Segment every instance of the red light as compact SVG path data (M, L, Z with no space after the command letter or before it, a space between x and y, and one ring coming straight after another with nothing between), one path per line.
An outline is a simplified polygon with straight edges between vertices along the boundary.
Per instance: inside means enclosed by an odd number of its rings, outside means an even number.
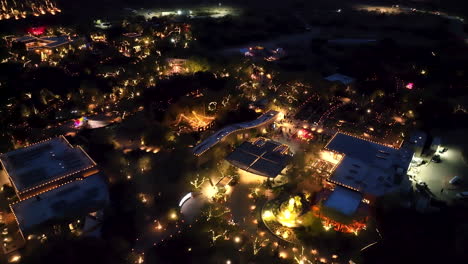
M46 29L46 27L42 26L40 27L33 27L28 29L27 32L34 35L40 35L44 34L44 33Z
M313 135L311 132L305 129L300 129L297 133L297 137L301 139L306 140L313 139L314 136Z

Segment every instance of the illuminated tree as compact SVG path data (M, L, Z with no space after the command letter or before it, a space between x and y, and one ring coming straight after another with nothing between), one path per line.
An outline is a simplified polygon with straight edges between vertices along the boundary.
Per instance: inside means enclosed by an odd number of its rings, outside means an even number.
M270 239L259 239L257 236L252 244L253 246L253 254L256 255L258 254L260 250L264 247L269 240Z
M205 177L200 177L200 176L198 173L197 176L193 181L190 181L190 183L196 190L201 188L200 187L204 184L202 183L205 183L208 179Z
M192 57L186 62L186 66L189 72L193 73L200 72L205 72L209 70L210 68L209 62L206 59L198 57Z
M210 221L211 219L220 217L226 214L226 213L230 213L230 210L227 208L215 206L209 206L207 211L206 213L207 221Z
M227 230L225 230L221 233L218 233L213 230L209 230L209 233L211 233L211 240L213 245L215 244L216 240L217 240L222 237L223 237L227 234Z

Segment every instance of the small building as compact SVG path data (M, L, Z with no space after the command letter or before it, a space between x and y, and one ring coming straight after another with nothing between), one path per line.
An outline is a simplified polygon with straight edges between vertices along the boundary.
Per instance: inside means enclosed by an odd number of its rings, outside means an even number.
M367 203L363 203L363 198L362 193L337 185L331 193L325 194L325 198L321 207L317 206L313 206L313 212L320 218L325 229L333 228L335 231L347 233L353 233L357 235L361 230L366 228L366 224L368 220L369 212L369 206Z
M347 216L352 216L357 210L361 202L362 198L362 194L356 191L340 186L336 186L334 190L331 194L325 201L323 205L325 207L333 209Z
M167 58L166 61L168 66L167 70L167 74L171 75L176 74L183 74L188 72L187 64L188 60L187 59L175 58Z
M74 41L70 37L65 35L61 36L47 36L39 37L28 35L24 35L26 36L11 38L10 42L19 42L25 44L28 51L32 51L44 49L54 49L63 46Z
M42 232L52 225L66 221L73 221L80 217L85 217L90 213L94 213L103 208L108 202L109 198L106 181L96 164L81 147L75 147L70 144L65 137L62 136L43 141L0 155L0 161L16 193L17 202L10 204L10 208L17 221L20 232L24 239L25 233Z
M251 173L262 176L273 178L280 174L287 165L291 157L289 146L280 143L266 138L258 138L251 142L244 142L233 152L226 158L227 161L236 167Z

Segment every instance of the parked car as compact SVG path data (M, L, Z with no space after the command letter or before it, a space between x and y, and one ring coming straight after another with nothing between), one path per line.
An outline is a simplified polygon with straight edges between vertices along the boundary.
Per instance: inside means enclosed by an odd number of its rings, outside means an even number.
M439 163L441 162L440 155L434 155L431 160L432 162Z
M461 178L458 176L454 176L449 182L449 184L455 185L461 182Z
M468 191L464 191L466 192L461 192L456 194L456 197L460 199L464 199L468 198Z

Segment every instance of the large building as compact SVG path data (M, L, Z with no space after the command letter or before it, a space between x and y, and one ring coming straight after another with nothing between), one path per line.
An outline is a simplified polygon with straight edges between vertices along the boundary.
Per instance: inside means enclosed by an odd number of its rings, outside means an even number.
M0 155L0 161L16 193L17 202L10 205L11 210L15 217L20 231L23 236L27 233L32 233L54 224L76 219L97 211L105 206L109 200L108 196L107 184L96 164L81 147L73 147L64 136L60 136Z
M274 178L279 175L289 162L291 157L289 149L289 146L280 143L275 141L264 138L259 138L251 142L244 142L233 152L225 159L236 167L251 173L271 178Z
M360 192L366 198L375 198L391 192L396 192L400 190L408 190L411 186L406 174L413 156L413 151L407 148L396 148L376 142L342 133L336 133L326 146L325 149L342 155L342 157L328 181L346 188Z
M343 133L336 133L326 146L325 151L332 153L336 162L334 169L327 181L333 184L333 191L325 195L321 211L317 206L316 210L320 216L325 228L333 228L338 231L352 233L356 233L366 227L369 203L385 194L411 190L411 184L407 176L407 172L413 156L413 150L406 148L398 148Z

